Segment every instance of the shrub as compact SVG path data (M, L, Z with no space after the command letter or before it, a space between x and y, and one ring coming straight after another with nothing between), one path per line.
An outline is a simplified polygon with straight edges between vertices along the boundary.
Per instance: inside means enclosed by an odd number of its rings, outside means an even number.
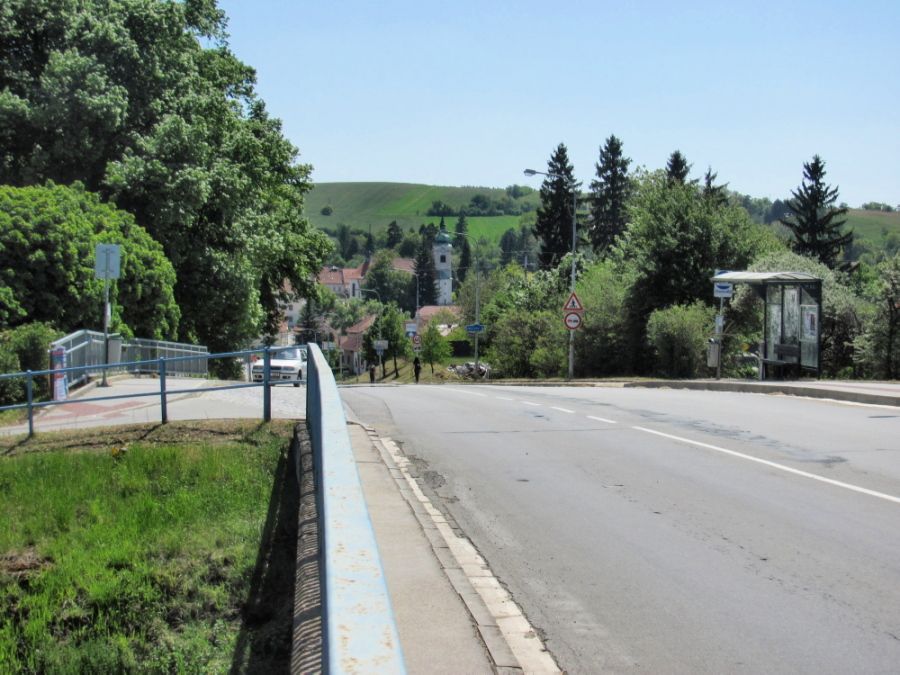
M61 332L53 328L50 324L37 322L20 326L4 333L0 342L0 351L7 355L0 365L1 372L32 371L48 370L50 366L48 352L51 342L62 336ZM34 379L34 397L43 399L49 395L49 377L39 377ZM21 395L17 400L22 401ZM24 392L24 383L21 388Z
M690 305L678 305L655 311L650 316L647 326L648 339L655 352L657 368L662 374L673 377L696 377L705 362L705 354L708 336L713 328L715 309L700 302L696 302Z

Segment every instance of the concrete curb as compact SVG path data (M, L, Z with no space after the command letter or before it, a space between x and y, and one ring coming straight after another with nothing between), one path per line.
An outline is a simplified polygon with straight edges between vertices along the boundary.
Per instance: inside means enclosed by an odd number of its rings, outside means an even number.
M776 394L844 401L866 404L893 406L900 406L900 396L894 396L813 386L795 385L790 383L703 381L658 380L654 381L628 382L621 385L627 387L662 388L768 394Z

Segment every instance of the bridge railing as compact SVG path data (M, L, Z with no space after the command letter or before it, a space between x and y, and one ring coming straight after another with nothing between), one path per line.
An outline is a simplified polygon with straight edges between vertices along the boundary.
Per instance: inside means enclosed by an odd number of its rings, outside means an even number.
M316 344L309 347L307 398L307 423L311 439L316 470L316 489L320 528L320 558L323 562L322 588L324 665L327 673L356 672L403 673L405 669L399 638L372 526L364 498L348 432L342 404L334 377L326 359Z

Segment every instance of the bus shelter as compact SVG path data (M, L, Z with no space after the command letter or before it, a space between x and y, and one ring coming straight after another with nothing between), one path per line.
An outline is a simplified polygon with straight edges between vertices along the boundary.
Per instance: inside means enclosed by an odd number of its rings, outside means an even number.
M798 272L745 272L724 272L712 277L713 283L748 284L764 302L764 334L759 354L761 380L773 375L792 374L797 377L803 372L813 373L819 378L821 370L821 341L822 279L809 274Z

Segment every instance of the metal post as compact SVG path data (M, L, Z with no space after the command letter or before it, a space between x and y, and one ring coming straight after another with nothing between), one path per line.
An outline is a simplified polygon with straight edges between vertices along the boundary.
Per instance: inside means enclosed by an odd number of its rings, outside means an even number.
M476 262L475 269L476 293L475 318L475 322L480 325L480 283L479 270L477 262L477 258L475 258ZM479 378L479 332L475 332L475 378Z
M264 415L264 421L267 422L271 421L271 404L270 373L271 361L270 346L264 347L263 393Z
M575 258L576 252L577 210L577 188L573 183L573 205L572 228L572 254L571 273L570 292L575 293L576 273L576 262ZM574 360L575 356L574 345L575 331L570 329L569 334L568 378L571 382L574 376Z
M102 378L100 386L105 387L109 386L107 379L107 370L106 366L109 362L109 321L110 317L109 304L109 278L108 274L109 268L109 249L104 249L106 274L104 278L104 366L102 370Z
M166 424L168 420L167 411L166 377L166 363L164 358L160 356L158 369L160 382L161 415L161 420L163 424Z
M724 332L724 298L720 297L719 315L720 319L717 323L717 335L716 339L718 347L717 363L716 368L716 378L718 381L721 377L721 363L723 350Z
M26 380L27 399L28 409L28 417L29 437L32 437L34 433L33 422L33 380L32 371L28 369Z

